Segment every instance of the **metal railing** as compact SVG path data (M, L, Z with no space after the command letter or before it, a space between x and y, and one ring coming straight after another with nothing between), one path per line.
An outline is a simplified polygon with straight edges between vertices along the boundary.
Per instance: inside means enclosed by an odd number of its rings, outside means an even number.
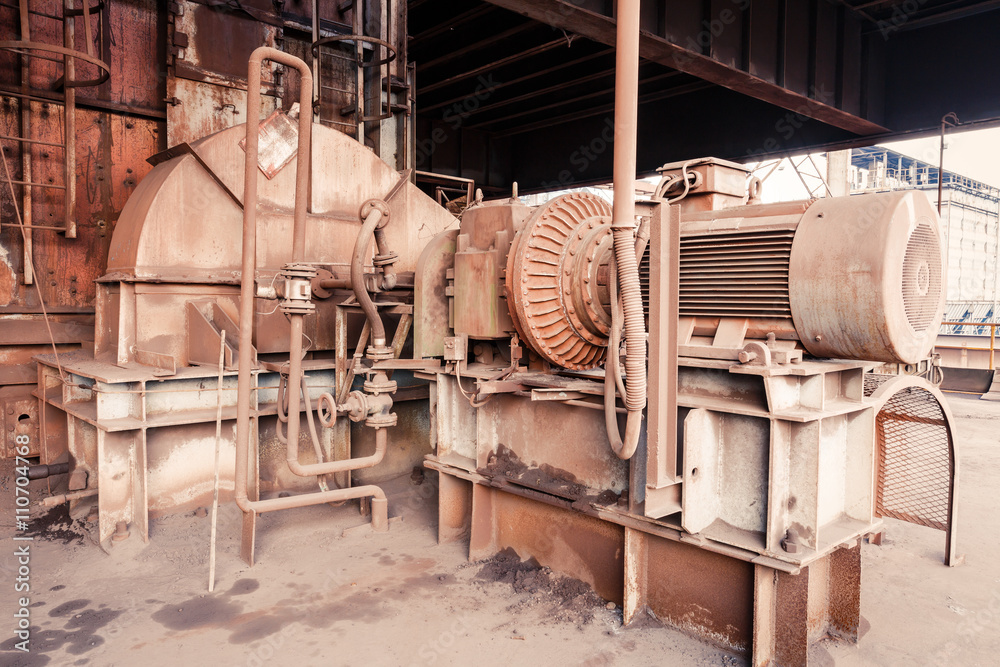
M996 368L995 363L995 354L996 346L997 328L1000 327L1000 323L980 322L965 321L961 322L951 321L945 321L940 324L943 326L965 326L986 327L990 327L990 343L989 347L979 347L951 345L935 345L936 348L941 349L969 350L989 352L989 369L992 370Z

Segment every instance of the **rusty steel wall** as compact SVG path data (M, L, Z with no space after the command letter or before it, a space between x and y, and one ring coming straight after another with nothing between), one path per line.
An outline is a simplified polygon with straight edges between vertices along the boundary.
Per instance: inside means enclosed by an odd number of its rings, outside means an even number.
M24 162L30 155L29 181L51 187L31 187L28 215L35 229L29 234L28 249L35 268L26 275L25 245L16 221L26 199L22 185L10 185L0 168L0 411L34 442L38 442L38 419L21 408L29 402L36 375L33 355L51 352L52 338L62 352L93 345L95 280L105 274L112 233L127 199L151 168L147 158L173 146L246 122L246 68L251 50L266 44L310 60L312 1L275 3L270 0L246 0L237 9L204 0L128 0L108 4L90 16L88 32L83 16L72 19L74 49L107 63L109 78L98 86L74 88L75 203L71 209L77 235L61 231L67 226L64 142L65 123L62 56L35 49L31 58L0 48L0 137L26 137L40 143L24 144L11 139L0 139L13 182L26 180ZM34 41L58 47L64 45L64 12L61 0L0 3L0 41ZM369 1L362 6L370 17L391 16L391 39L399 55L391 70L395 83L406 80L405 2ZM266 67L262 116L279 105L287 109L298 96L298 75L287 76L282 67ZM320 35L351 33L355 24L353 3L319 0ZM371 145L386 146L383 126L394 133L388 152L405 160L403 123L396 118L366 126ZM322 103L338 109L348 105L346 97L327 89ZM75 79L93 79L98 69L77 59ZM28 35L22 35L20 4L28 6ZM332 75L353 81L354 65ZM42 317L42 300L49 311L52 337ZM330 78L324 83L345 86ZM406 99L405 89L395 99Z
M0 50L0 136L29 138L40 143L26 144L3 138L0 142L13 181L25 180L24 158L30 154L30 181L64 188L30 187L30 217L35 230L28 235L34 272L25 285L25 244L16 223L24 202L23 186L14 185L13 196L4 171L0 168L0 406L8 420L17 420L4 429L27 434L36 447L39 440L37 410L30 410L36 374L32 355L51 351L49 333L41 315L41 299L50 313L52 336L62 352L88 345L93 338L94 280L104 273L111 233L125 203L138 182L151 168L144 159L164 148L166 130L163 106L163 67L164 37L161 13L155 0L133 0L125 3L106 3L100 15L90 17L91 48L95 57L110 64L110 78L99 86L75 88L76 106L74 114L75 198L71 211L76 229L75 239L57 229L66 226L67 215L64 139L64 95L58 83L64 72L62 59L41 51L29 59L7 50ZM59 46L64 44L63 5L56 0L29 2L29 40ZM21 40L21 15L16 3L0 4L0 41ZM83 17L75 19L75 49L86 54L88 47ZM76 79L93 79L96 68L77 61ZM23 111L28 111L28 123L25 127ZM27 78L21 75L26 63Z

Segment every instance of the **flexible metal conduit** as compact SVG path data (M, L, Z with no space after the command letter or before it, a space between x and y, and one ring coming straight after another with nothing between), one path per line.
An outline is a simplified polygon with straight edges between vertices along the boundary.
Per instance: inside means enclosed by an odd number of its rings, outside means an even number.
M236 502L242 511L258 513L372 496L372 525L375 530L388 530L387 498L380 488L371 485L250 502L247 494L249 454L253 312L256 263L256 227L258 152L259 135L256 123L259 116L261 67L265 59L298 69L301 76L293 240L293 262L301 261L305 245L305 219L311 167L312 75L306 63L296 57L269 47L260 47L251 54L248 70L246 148L240 313L235 489ZM290 391L289 396L288 458L289 467L295 474L309 476L339 471L335 469L316 470L320 466L301 466L297 460L299 420L299 391ZM302 315L293 315L291 319L291 346L288 377L297 384L301 372L302 350ZM386 436L384 429L376 429L377 451L380 440L384 452Z
M640 1L636 0L619 0L617 20L614 146L614 165L613 238L623 305L626 343L626 403L627 413L625 437L621 439L615 419L607 418L608 436L616 455L626 460L634 454L639 439L642 415L646 402L646 334L634 240L635 215L634 194L636 167ZM609 347L606 377L617 370L617 351Z

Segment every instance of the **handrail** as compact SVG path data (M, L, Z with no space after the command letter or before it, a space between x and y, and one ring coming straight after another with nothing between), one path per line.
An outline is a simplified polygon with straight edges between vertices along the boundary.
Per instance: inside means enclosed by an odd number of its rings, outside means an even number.
M964 322L943 321L940 326L974 326L981 327L983 326L990 327L990 344L989 348L981 347L945 346L935 345L944 349L964 349L982 351L990 351L989 367L992 371L995 367L995 357L997 328L1000 327L1000 323L988 322L972 322L968 321Z

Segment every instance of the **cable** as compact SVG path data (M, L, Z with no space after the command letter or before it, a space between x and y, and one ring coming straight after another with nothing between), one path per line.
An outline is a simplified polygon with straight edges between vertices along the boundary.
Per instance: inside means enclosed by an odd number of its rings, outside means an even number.
M683 163L681 167L681 176L675 175L663 179L654 192L654 199L661 199L682 180L684 184L683 192L679 195L671 199L666 200L666 204L671 204L681 200L687 196L699 177L697 173L688 173L688 167L698 160L690 160Z
M67 383L66 375L61 363L58 350L55 343L48 314L42 293L41 286L36 283L36 289L53 352L62 383ZM7 161L3 151L0 151L0 157L3 161L4 169L11 194L13 204L24 247L27 248L28 242L19 207L17 203L17 199ZM32 253L26 251L25 260L33 276L37 274L33 263Z
M471 395L466 392L462 386L461 362L456 362L456 374L458 387L461 393L468 401L472 407L477 408L482 407L491 401L495 394L491 394L482 400L477 400L478 391Z

